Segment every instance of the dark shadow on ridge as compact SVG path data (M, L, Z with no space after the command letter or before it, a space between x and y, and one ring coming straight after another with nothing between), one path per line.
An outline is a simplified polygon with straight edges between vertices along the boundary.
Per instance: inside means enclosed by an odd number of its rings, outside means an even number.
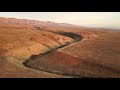
M57 32L57 34L69 37L77 41L77 42L82 40L83 39L82 35L73 33L71 32L63 32L59 31L61 32Z

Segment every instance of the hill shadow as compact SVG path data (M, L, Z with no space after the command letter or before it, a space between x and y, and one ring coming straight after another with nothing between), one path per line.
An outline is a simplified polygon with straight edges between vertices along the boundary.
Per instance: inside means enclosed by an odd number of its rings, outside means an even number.
M71 32L63 32L59 31L61 32L56 32L57 34L69 37L77 41L77 42L82 40L83 39L82 35L73 33Z

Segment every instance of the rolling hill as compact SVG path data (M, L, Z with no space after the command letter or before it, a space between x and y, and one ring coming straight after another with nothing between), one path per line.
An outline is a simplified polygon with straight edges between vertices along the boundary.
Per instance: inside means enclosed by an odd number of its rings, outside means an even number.
M106 30L94 28L79 27L74 25L61 23L57 23L45 21L41 21L22 19L9 18L5 18L1 17L0 20L0 77L5 78L15 77L16 78L70 78L74 77L91 78L119 78L120 76L120 46L119 48L120 42L120 32L115 32L112 30Z

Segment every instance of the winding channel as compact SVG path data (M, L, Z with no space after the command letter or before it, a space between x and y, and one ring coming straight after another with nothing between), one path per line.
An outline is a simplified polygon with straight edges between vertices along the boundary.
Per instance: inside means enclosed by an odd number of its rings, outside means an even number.
M26 59L24 63L23 61L23 65L26 67L38 70L46 72L60 75L74 77L78 77L76 76L69 75L65 74L60 74L55 72L59 72L60 71L52 72L46 70L33 68L28 65L28 62L33 61L37 59L39 59L40 61L41 58L46 56L52 53L53 53L59 49L65 48L65 47L76 43L82 40L83 39L82 35L69 32L57 32L56 34L62 35L68 37L69 37L75 40L76 41L72 43L68 43L57 48L51 51L46 52L42 54L36 55L32 55L27 61ZM54 33L55 33L55 32L54 31Z

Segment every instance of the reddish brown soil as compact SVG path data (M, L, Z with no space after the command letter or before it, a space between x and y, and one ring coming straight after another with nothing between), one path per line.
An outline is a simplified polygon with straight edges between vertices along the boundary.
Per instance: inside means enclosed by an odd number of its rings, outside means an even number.
M50 72L59 74L72 76L83 77L98 77L109 78L109 77L113 78L120 77L120 46L119 48L120 43L119 41L120 37L120 33L112 32L107 32L102 34L101 35L100 33L99 38L91 39L93 38L85 39L80 42L59 50L59 52L56 51L48 54L42 57L38 57L37 59L29 60L26 62L28 67L32 67L32 68Z
M37 71L32 69L32 70L26 67L26 69L22 64L25 60L30 58L32 54L33 55L37 55L42 54L49 51L53 50L60 46L61 46L61 44L65 44L66 41L68 42L72 42L73 39L64 36L58 35L54 33L49 33L48 31L48 35L50 35L50 34L57 38L59 38L62 40L60 41L59 40L59 39L55 41L54 38L47 37L41 34L47 34L46 30L45 32L43 31L41 32L38 30L27 29L22 27L23 28L16 28L11 26L11 27L6 26L0 28L0 57L7 57L8 59L6 60L3 58L2 59L0 58L0 77L39 77L43 78L46 77L63 77L63 76L52 74L46 73L41 71ZM11 58L10 60L9 57L13 57L14 59L12 64L11 62ZM66 40L64 40L65 38ZM59 45L59 41L60 43Z
M17 64L11 61L9 60L11 59L7 60L6 58L1 58L0 56L0 78L66 78L64 76L56 75L57 74L52 74L40 71L39 71L25 67Z
M98 29L78 27L71 27L71 25L67 25L65 28L65 24L58 24L50 22L46 22L30 20L20 20L12 18L13 19L1 18L0 19L0 77L4 77L7 78L11 77L22 78L22 77L27 78L45 78L66 77L96 77L113 78L120 77L120 32L116 32L106 31ZM67 43L73 43L74 41L72 38L64 36L57 34L56 33L60 32L68 32L77 34L82 35L83 39L82 41L77 43L52 52L48 54L48 53L45 52L51 51ZM35 56L35 59L31 60L32 59L28 60L31 56ZM27 66L22 65L25 60L25 65ZM46 27L41 27L41 26L45 26ZM46 53L46 55L44 54L42 53ZM49 72L51 73L46 73Z
M81 59L64 53L60 52L54 52L52 53L51 53L45 56L34 60L30 60L26 62L28 67L32 67L32 68L45 71L59 74L64 75L79 77L120 77L120 69L113 68L109 66L105 66L101 64L95 62L91 62L88 60Z

